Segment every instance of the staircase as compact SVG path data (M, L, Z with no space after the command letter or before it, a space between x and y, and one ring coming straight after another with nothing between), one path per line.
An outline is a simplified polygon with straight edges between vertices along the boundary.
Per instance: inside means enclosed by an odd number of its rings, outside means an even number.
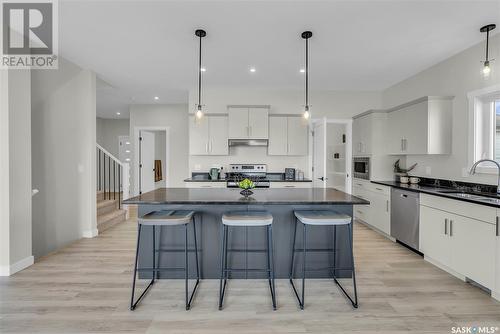
M101 233L107 229L113 226L122 222L126 221L126 217L127 211L121 208L118 201L119 197L117 193L111 193L110 199L108 199L108 193L106 193L106 200L104 197L104 191L97 191L97 228L99 233Z
M96 186L97 190L97 228L100 233L113 226L127 220L127 212L120 203L129 196L129 165L120 161L98 144L96 144L96 151L97 155L96 159L97 167L96 165L97 182Z

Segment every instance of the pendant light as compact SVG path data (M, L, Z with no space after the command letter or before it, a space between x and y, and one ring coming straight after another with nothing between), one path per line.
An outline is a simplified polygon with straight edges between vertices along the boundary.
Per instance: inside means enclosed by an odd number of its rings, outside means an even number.
M488 25L481 27L479 31L483 33L486 32L486 52L485 59L483 63L482 73L485 78L488 78L491 72L490 61L493 61L494 59L489 60L489 37L490 31L494 30L497 26L494 24L488 24Z
M202 77L202 70L203 72L202 65L202 38L206 36L206 31L199 29L195 31L195 35L200 38L199 39L199 59L198 80L198 102L196 106L196 110L195 115L197 119L199 119L203 117L203 113L201 101L201 93L202 85L201 81Z
M303 116L305 119L309 119L311 115L309 108L310 110L308 95L308 76L309 70L308 63L309 61L308 56L308 39L312 37L312 32L310 31L306 31L301 34L301 38L305 39L305 103L303 112Z

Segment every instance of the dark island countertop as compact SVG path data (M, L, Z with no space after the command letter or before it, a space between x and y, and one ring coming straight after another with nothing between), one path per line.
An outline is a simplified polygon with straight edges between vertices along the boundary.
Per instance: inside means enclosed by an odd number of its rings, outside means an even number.
M273 188L259 189L254 189L254 194L248 198L244 198L240 193L240 189L228 188L212 188L208 189L204 188L161 188L123 201L124 204L150 205L167 204L200 205L208 204L271 205L366 205L370 202L360 198L335 189L313 188L271 189Z
M488 193L475 193L467 191L462 191L459 189L440 187L428 185L410 184L405 184L393 181L370 181L373 183L414 192L424 193L428 194L471 203L483 205L500 208L500 198L496 194ZM465 194L463 193L472 195L472 197L464 197L459 194ZM474 197L479 196L480 198Z

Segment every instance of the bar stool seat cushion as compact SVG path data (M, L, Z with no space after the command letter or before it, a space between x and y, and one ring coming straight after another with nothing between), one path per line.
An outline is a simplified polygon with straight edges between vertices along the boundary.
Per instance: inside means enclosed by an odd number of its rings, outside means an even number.
M242 211L238 212L228 212L223 214L222 221L224 225L233 226L267 226L272 224L273 220L272 215L267 212L261 211Z
M310 211L295 211L295 215L303 224L312 225L345 225L350 224L352 220L351 216L333 211L323 210L312 210Z
M180 210L161 210L157 211L153 211L138 218L138 223L142 225L168 226L178 225L182 225L190 223L194 214L194 211Z

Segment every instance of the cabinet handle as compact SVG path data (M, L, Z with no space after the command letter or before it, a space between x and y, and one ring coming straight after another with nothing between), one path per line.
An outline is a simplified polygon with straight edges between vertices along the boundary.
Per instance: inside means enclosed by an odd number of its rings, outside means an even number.
M448 220L446 217L444 220L444 234L447 235L448 233Z
M288 146L287 151L289 154L291 150L291 144L286 145Z
M499 236L499 218L497 215L496 219L495 234L497 236Z
M287 185L284 187L289 188L295 188L295 186L291 185Z
M375 188L376 190L383 191L383 189L379 188Z
M205 147L206 149L206 153L210 152L209 151L209 143L207 142L205 146L207 147Z
M453 235L453 220L450 220L449 236L452 237Z

